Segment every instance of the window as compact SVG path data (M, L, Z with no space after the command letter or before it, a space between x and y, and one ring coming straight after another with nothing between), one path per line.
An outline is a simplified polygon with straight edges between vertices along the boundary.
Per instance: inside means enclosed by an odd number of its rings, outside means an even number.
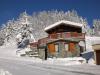
M65 51L68 51L69 47L69 46L66 42L65 44Z
M57 44L55 44L55 51L58 52L59 50L59 45Z

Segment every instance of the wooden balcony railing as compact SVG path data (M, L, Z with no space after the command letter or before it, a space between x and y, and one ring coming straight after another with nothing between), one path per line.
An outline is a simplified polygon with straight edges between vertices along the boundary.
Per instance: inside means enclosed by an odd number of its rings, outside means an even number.
M64 39L71 38L84 39L85 39L85 34L83 33L70 32L66 32L62 33L58 33L54 34L49 34L48 37L44 38L38 40L38 45L44 45L49 41L47 40L51 40L54 39L52 40L63 38Z
M61 33L49 34L49 39L56 39L65 38L63 39L68 38L77 38L84 39L85 38L85 34L83 33L71 32L63 32L65 33Z

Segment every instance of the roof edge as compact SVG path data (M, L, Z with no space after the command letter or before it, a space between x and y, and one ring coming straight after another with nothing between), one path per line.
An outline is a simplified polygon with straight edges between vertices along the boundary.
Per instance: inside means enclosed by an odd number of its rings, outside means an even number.
M43 30L46 31L56 26L58 26L62 23L69 25L80 27L82 27L83 24L79 23L71 22L72 21L61 20L63 21L59 21L51 25L50 25Z

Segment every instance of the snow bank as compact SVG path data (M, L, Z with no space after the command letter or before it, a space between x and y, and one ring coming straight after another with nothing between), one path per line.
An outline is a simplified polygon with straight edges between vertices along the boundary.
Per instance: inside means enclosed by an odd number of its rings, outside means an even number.
M0 75L13 75L8 71L6 71L2 69L0 69Z
M92 45L95 44L100 44L100 37L94 37L86 36L85 41L86 39L86 51L95 51L92 49Z
M16 40L14 39L11 40L7 41L9 42L5 41L4 45L0 46L0 48L13 47L14 46L15 48L15 45L17 49L16 42Z
M27 47L27 48L22 49L18 49L16 52L16 55L20 57L22 55L27 53L25 52L32 51L31 49Z
M90 60L89 58L88 64L92 65L96 65L95 62L95 61L92 57Z
M59 65L80 65L86 63L86 60L84 58L80 57L71 57L67 58L49 58L45 61L41 62L44 64L48 64Z

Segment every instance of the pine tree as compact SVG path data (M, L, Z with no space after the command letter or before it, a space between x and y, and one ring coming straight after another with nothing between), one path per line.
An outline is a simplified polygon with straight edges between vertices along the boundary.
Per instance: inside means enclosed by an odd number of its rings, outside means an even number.
M2 25L2 27L0 31L0 35L1 33L3 37L5 41L5 42L9 42L10 40L15 39L17 34L22 33L22 34L26 33L31 35L32 33L32 37L33 35L36 41L41 38L43 38L47 36L47 33L44 32L44 28L52 24L61 20L65 20L74 22L83 24L82 31L83 29L83 33L87 33L85 34L90 35L91 30L88 24L87 20L78 15L76 11L74 10L65 12L63 11L51 10L53 11L44 11L36 13L35 11L32 15L32 16L27 14L26 11L20 14L18 18L18 19L15 20L15 19L10 20L6 23Z

